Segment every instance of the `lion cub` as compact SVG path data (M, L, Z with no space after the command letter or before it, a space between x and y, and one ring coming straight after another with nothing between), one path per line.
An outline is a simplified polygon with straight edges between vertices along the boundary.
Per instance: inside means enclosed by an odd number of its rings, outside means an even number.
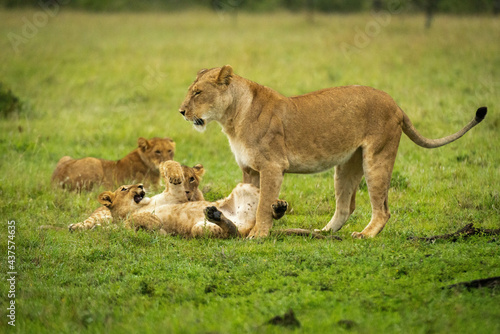
M166 184L163 201L168 203L161 205L157 203L151 204L154 198L146 198L143 186L139 184L119 187L115 192L106 191L100 194L98 198L99 202L109 209L114 220L126 219L125 227L138 229L155 230L165 233L193 237L197 237L205 235L222 238L248 235L255 224L257 207L259 196L259 188L249 184L238 184L228 197L215 202L200 201L196 202L188 202L184 192L183 182L185 181L181 166L175 160L162 163L161 168ZM285 214L287 207L287 202L278 200L272 206L274 219L279 219Z
M138 195L136 199L138 203L142 206L144 205L153 210L157 206L168 204L183 203L187 201L203 201L204 197L199 187L200 182L205 172L203 165L198 164L193 167L181 166L184 179L182 183L183 193L180 192L176 197L171 196L167 191L161 193L150 198L144 198L145 195L144 188L136 187L140 190L133 196ZM113 222L113 218L111 212L105 205L96 209L85 221L78 223L69 225L69 231L92 229L98 226L109 224ZM119 190L130 187L132 186L121 186ZM161 163L160 168L161 170L163 166Z
M120 160L114 161L90 157L79 159L73 159L68 156L62 157L59 161L53 174L51 179L52 183L63 188L73 189L79 191L83 189L90 190L96 185L102 184L107 187L114 187L119 184L122 184L128 181L138 181L143 182L148 186L158 186L160 181L159 164L164 161L173 160L175 149L175 142L169 138L157 138L147 139L140 137L138 140L138 147Z

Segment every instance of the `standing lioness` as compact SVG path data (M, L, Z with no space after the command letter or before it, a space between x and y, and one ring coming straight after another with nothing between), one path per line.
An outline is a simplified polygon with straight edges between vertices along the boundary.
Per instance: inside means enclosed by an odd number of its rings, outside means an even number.
M354 237L373 237L383 229L390 216L388 204L388 189L402 131L419 146L433 148L447 144L457 139L484 119L487 111L486 107L479 108L474 119L461 130L454 134L440 139L427 139L418 133L408 117L388 94L370 87L358 86L349 86L325 89L300 96L286 97L271 89L234 74L231 66L199 71L179 111L188 121L192 121L197 129L203 130L208 122L215 121L220 123L224 132L228 137L231 149L243 173L243 181L261 187L256 223L249 237L267 236L272 226L271 203L278 198L284 173L317 173L336 166L335 181L336 209L333 217L323 230L337 231L341 228L355 208L355 194L364 173L372 207L372 220L361 233L353 232Z

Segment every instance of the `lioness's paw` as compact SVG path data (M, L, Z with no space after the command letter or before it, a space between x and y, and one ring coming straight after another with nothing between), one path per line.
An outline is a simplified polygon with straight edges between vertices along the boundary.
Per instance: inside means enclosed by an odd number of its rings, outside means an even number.
M246 237L249 239L263 238L269 236L270 231L267 229L258 228L254 227L250 232L248 236Z
M362 239L366 238L366 236L360 232L353 232L351 235L353 238Z

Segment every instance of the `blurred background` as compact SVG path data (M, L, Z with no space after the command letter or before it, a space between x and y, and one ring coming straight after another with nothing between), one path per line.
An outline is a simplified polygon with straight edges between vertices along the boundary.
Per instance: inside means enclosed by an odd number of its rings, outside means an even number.
M214 10L226 10L260 12L283 10L300 11L307 10L327 13L340 12L348 13L366 11L372 9L377 10L400 6L404 3L409 6L408 10L418 12L418 11L461 14L486 13L493 13L498 14L500 10L500 1L496 0L370 0L149 0L145 1L125 0L76 0L72 1L66 0L47 0L42 2L48 4L63 4L71 8L95 11L140 11L163 10L179 10L197 8L210 8ZM0 4L7 8L38 6L39 1L27 0L1 0Z

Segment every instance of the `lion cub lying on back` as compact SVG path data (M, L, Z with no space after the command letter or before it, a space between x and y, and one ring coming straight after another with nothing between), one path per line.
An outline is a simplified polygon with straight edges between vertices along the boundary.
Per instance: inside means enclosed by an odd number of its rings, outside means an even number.
M158 186L160 181L159 164L164 161L173 160L175 149L175 144L173 140L169 138L153 138L148 140L141 137L138 140L138 147L123 158L117 161L113 161L90 157L79 159L73 159L67 155L60 159L52 176L52 183L61 187L78 190L91 190L93 186L102 184L107 187L114 187L129 181L142 182L149 186Z
M182 185L183 193L179 193L176 197L173 197L166 191L152 197L141 204L148 205L149 208L153 209L157 206L167 204L184 203L186 200L191 202L204 200L203 195L199 188L200 181L205 172L204 168L200 163L191 168L183 165L181 167L184 178ZM102 206L94 211L87 219L79 223L69 225L69 231L92 229L97 226L109 224L113 222L113 218L110 211L106 206ZM164 166L160 165L160 169Z
M169 161L161 164L161 171L165 178L166 188L163 194L163 201L168 203L158 206L152 198L147 198L142 184L122 186L114 192L107 191L100 194L98 198L100 203L110 210L114 220L126 219L125 227L138 229L157 230L164 233L195 237L206 235L223 238L239 236L246 236L255 225L257 205L260 191L255 186L248 184L238 184L228 197L215 202L200 201L196 202L188 202L185 196L183 187L184 177L181 166L176 161ZM287 208L287 202L278 200L273 205L273 215L275 219L282 218Z

